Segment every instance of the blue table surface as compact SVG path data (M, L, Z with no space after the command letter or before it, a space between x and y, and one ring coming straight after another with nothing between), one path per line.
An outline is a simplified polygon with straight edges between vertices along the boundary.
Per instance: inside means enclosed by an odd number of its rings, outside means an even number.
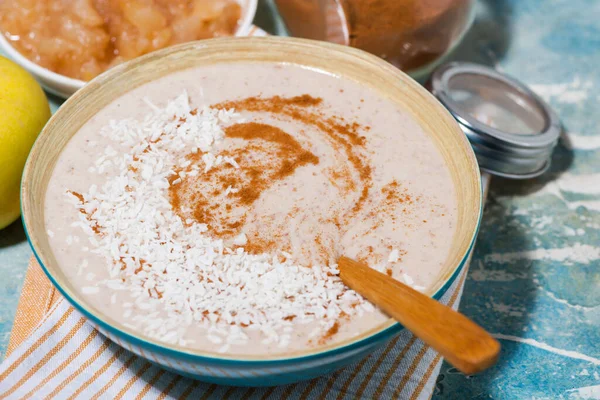
M551 170L541 178L522 182L493 178L482 226L460 307L461 311L496 335L502 343L502 351L498 365L479 376L466 377L445 363L437 382L433 399L600 399L600 162L600 117L598 106L600 83L600 2L596 0L479 0L474 25L451 58L490 65L525 82L556 110L564 124L565 132L554 155ZM30 253L20 221L0 232L0 357L6 348ZM281 32L281 22L276 17L269 1L260 2L256 23L270 32ZM54 108L60 103L52 99Z

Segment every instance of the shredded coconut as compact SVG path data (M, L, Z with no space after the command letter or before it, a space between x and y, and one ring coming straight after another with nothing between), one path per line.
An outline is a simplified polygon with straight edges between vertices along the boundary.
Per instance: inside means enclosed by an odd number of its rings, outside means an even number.
M234 238L233 242L234 244L239 246L243 246L247 244L247 238L245 234L243 233L241 233L241 234Z
M214 166L224 162L233 165L235 171L239 166L234 159L212 154L214 144L223 139L223 126L241 119L233 110L217 110L206 107L192 110L186 92L161 108L145 100L153 110L142 122L131 119L110 122L100 133L114 143L106 148L96 162L96 173L106 175L106 182L100 187L93 186L80 197L67 191L68 200L81 211L79 220L73 224L82 229L90 244L90 251L106 259L110 278L96 283L115 291L125 291L133 295L133 304L123 304L124 316L132 326L149 336L168 343L177 344L190 343L182 338L190 325L198 325L206 329L206 339L218 346L218 351L226 352L230 346L248 342L247 330L260 331L264 342L286 347L290 342L294 324L316 323L315 335L324 335L338 319L373 311L373 306L341 282L336 265L315 265L308 267L296 264L290 255L284 252L285 262L272 254L249 255L240 247L234 250L226 248L222 240L212 238L206 224L189 220L183 221L174 213L168 199L167 189L187 178L175 175L174 170L185 163L185 156L191 150L203 152L204 169L191 169L197 174L207 173ZM234 241L239 247L247 243L246 236L241 232ZM83 294L99 293L99 287L83 287Z
M236 161L231 157L227 156L228 157L224 157L223 160L234 167L234 168L239 169L240 167Z
M404 273L402 275L403 279L407 285L412 286L414 285L414 280L408 274Z
M393 263L397 262L399 259L399 252L397 249L393 249L390 253L389 257L388 258L388 262Z

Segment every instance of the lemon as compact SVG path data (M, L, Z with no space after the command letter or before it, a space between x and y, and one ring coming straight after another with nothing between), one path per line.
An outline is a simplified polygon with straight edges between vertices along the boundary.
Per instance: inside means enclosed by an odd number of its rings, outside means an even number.
M44 92L34 78L18 65L4 57L0 56L0 229L6 227L18 218L20 214L20 207L19 203L21 175L29 152L37 136L51 115L49 104Z

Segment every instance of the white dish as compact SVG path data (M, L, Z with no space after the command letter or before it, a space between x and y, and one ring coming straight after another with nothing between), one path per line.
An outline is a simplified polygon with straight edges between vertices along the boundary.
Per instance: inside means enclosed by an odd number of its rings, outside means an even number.
M0 33L0 48L3 52L33 75L47 91L60 97L66 99L86 84L86 82L81 80L72 78L56 73L37 64L28 59L17 51L10 43L2 33ZM239 26L234 36L247 36L250 30L256 12L258 0L238 0L242 7L242 13Z

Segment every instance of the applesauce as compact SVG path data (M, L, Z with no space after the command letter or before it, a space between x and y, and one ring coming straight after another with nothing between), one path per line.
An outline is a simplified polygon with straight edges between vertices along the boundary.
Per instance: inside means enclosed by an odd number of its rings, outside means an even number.
M112 66L156 50L172 45L196 40L222 36L231 36L236 32L241 13L240 3L234 0L24 0L5 0L0 2L0 29L10 43L24 56L43 67L68 77L88 81Z

